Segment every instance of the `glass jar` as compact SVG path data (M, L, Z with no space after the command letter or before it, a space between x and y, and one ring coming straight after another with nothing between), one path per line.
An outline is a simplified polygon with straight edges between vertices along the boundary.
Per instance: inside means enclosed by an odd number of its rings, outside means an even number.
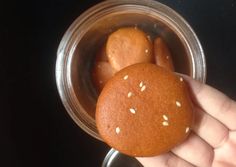
M204 54L200 43L195 33L189 25L180 15L170 8L158 2L151 0L108 0L98 4L89 9L79 16L68 29L64 35L59 46L57 54L56 71L56 80L59 93L63 103L67 111L73 120L86 132L97 139L101 140L97 130L94 117L97 97L98 96L95 89L92 84L90 74L96 53L102 46L105 42L109 34L121 27L136 26L149 34L152 39L157 36L162 37L167 43L172 53L175 68L177 72L186 74L199 81L205 82L206 76L206 67Z

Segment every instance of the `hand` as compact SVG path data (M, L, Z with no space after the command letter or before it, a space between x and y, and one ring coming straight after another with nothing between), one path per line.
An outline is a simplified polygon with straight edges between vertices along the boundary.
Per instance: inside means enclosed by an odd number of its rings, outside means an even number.
M193 101L195 104L195 122L192 128L192 132L186 140L186 141L176 147L169 152L155 157L136 158L146 167L191 167L195 166L202 167L236 167L236 102L232 100L220 92L209 86L205 85L193 80L188 77L184 77L186 82L189 86L192 93Z

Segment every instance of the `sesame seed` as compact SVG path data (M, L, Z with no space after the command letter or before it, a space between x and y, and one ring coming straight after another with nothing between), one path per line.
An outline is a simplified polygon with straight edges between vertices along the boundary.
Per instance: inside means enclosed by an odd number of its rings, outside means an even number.
M140 82L139 87L143 87L143 82Z
M180 76L180 81L183 82L183 78L181 77Z
M146 48L145 53L148 53L150 51L147 49Z
M163 115L163 119L167 121L168 119L169 118L165 115Z
M168 126L170 124L166 121L165 121L163 122L162 123L163 126Z
M166 59L169 59L169 56L166 56Z
M141 91L143 92L146 88L145 84L143 87L142 85Z
M132 108L129 109L132 114L135 114L136 112L136 110Z
M128 79L128 75L125 75L123 79L126 80Z
M117 126L115 130L118 135L120 132L120 128L118 127Z
M129 99L132 95L132 92L129 92L127 96L128 96Z
M102 84L104 82L100 80L99 83Z
M178 101L176 101L176 103L177 107L181 107L181 103Z
M188 133L190 129L189 127L186 127L185 133Z
M147 38L150 42L151 40L151 39L150 35L147 35Z

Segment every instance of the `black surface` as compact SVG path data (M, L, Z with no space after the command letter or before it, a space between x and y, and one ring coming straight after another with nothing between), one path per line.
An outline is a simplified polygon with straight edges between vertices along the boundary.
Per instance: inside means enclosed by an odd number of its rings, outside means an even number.
M21 167L30 166L38 167L57 166L75 167L82 166L100 166L104 156L109 148L104 144L94 139L81 130L71 119L67 114L61 102L57 92L54 73L57 47L64 33L73 20L89 7L100 1L76 0L64 0L18 1L1 1L0 3L0 102L0 166L23 166ZM213 0L209 1L201 0L162 0L163 3L168 5L181 14L191 25L200 39L206 55L208 70L208 77L206 82L224 92L232 98L236 99L236 0Z

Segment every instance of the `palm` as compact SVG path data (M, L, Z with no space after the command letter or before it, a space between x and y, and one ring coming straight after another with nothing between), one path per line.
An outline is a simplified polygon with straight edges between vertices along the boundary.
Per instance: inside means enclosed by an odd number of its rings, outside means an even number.
M179 145L170 152L155 157L143 158L136 158L147 167L195 167L193 166L202 167L236 167L236 102L230 99L224 95L220 92L210 87L194 81L187 77L185 79L189 85L190 89L192 90L193 100L195 102L196 110L196 117L194 126L191 133L185 142Z

